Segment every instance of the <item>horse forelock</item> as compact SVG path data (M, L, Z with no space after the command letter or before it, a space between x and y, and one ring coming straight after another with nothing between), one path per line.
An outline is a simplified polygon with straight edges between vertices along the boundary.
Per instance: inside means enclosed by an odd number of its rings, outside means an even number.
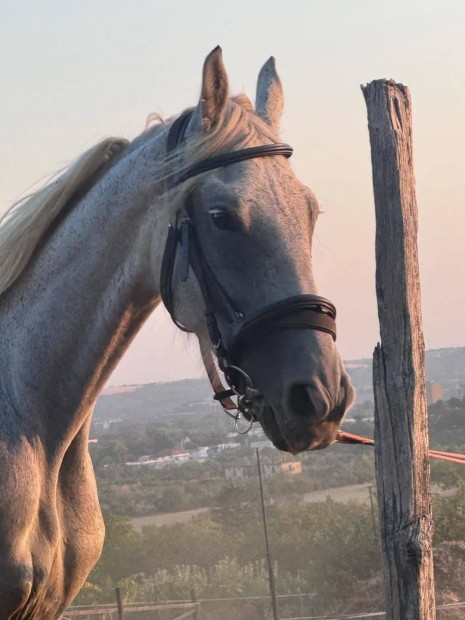
M219 154L260 144L277 142L279 138L273 131L269 124L255 114L252 104L246 95L240 94L230 99L217 124L206 131L198 131L195 135L191 135L186 143L179 146L165 161L165 179L175 179L188 168L208 158ZM188 179L179 185L168 184L169 190L163 195L169 203L172 211L177 211L185 198L204 175L204 174Z

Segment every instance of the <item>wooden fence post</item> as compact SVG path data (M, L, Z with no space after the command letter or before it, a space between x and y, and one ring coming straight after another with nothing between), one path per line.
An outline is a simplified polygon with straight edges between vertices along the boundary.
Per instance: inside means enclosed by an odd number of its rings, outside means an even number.
M194 588L191 588L191 599L194 604L195 604L195 608L194 612L193 617L194 620L200 620L201 616L201 605L197 600L197 596Z
M375 401L375 455L379 513L383 553L386 600L386 618L392 620L434 620L435 614L434 577L432 551L433 526L430 489L429 449L424 367L424 345L422 327L419 273L417 250L417 211L413 165L411 113L411 102L408 88L392 81L376 80L361 88L367 104L376 215L376 288L381 340L374 352L373 373Z
M115 590L116 594L117 610L118 616L118 620L124 620L124 615L123 604L122 600L121 591L119 587L118 586Z

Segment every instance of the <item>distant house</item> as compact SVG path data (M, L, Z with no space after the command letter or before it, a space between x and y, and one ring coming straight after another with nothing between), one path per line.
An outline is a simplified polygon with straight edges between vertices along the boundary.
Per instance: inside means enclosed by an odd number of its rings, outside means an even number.
M302 473L302 462L300 461L291 461L293 462L282 463L282 467L281 470L284 474L285 473L293 475L300 474Z
M210 447L210 454L214 453L221 452L228 450L240 449L242 447L240 443L234 442L230 442L228 443L224 443L213 446Z
M188 461L190 455L189 451L172 450L170 454L168 455L156 458L146 455L139 457L137 461L133 462L126 462L126 466L131 467L136 467L140 468L145 467L149 467L157 469L162 469L171 465L176 465Z
M203 446L190 451L189 456L189 460L195 461L198 462L203 462L208 459L209 453L209 449L207 446Z
M301 461L290 461L292 462L287 462L272 464L263 464L263 471L265 476L269 476L275 474L281 473L285 473L289 475L294 475L302 473L302 465Z
M443 399L443 388L441 384L429 381L426 381L426 392L427 404L430 405L434 404L439 401Z
M238 467L231 467L225 468L225 476L226 480L231 481L235 481L253 477L256 475L256 467L252 466L240 466Z
M146 467L157 467L159 459L149 459L145 460L141 460L129 462L124 463L127 467L136 468L141 469L139 468Z

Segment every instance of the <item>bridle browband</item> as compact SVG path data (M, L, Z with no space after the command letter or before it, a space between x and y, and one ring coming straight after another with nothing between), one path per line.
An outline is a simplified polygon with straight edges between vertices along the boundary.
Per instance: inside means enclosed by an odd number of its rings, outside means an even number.
M176 215L174 226L170 223L162 261L160 287L161 297L175 324L184 331L188 331L175 317L172 283L176 257L179 247L182 252L181 280L186 281L191 268L197 279L204 301L207 328L220 369L223 373L230 389L223 388L210 351L201 350L207 372L215 394L214 398L219 401L227 414L234 418L236 430L241 433L249 431L254 421L258 420L265 405L264 395L255 388L249 376L237 365L246 343L256 340L273 330L288 329L312 329L328 333L336 340L336 308L330 301L317 295L304 294L287 298L267 306L248 317L240 310L216 277L205 257L192 218L192 203L189 198ZM288 144L272 143L221 154L203 160L185 169L170 184L174 186L203 173L236 163L260 157L283 155L288 159L294 150ZM176 119L168 132L167 150L168 155L184 142L186 130L192 115L190 110ZM218 322L218 315L226 322L228 329L228 344L226 348ZM238 428L238 421L243 415L251 423L245 431ZM231 397L237 397L236 403Z

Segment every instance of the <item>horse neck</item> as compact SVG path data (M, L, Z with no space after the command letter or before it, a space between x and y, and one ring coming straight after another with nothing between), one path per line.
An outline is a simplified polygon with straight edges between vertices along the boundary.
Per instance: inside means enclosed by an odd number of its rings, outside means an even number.
M156 159L164 152L164 138L160 136L148 155L146 149L136 149L125 156L109 170L55 227L24 273L0 301L0 326L3 342L0 358L2 366L9 369L9 383L2 379L3 387L17 411L43 410L60 420L80 412L77 421L89 412L99 392L141 325L159 301L158 276L169 214L157 208L157 201L149 178L154 162L143 161L148 157ZM64 408L69 416L63 416Z

